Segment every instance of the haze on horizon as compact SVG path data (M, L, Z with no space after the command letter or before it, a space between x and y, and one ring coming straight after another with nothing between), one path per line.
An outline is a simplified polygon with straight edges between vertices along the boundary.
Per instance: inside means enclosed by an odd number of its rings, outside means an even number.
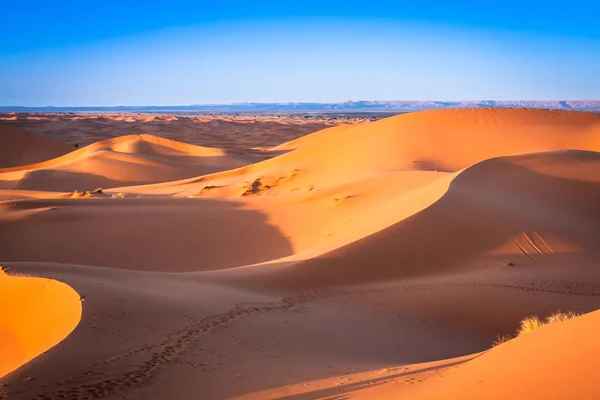
M175 0L170 2L110 1L92 3L61 0L33 5L11 0L3 5L4 20L0 44L0 106L86 106L220 104L247 102L337 102L349 100L502 100L525 99L529 100L600 99L600 28L596 20L600 6L591 1L576 1L560 7L537 0L526 2L506 1L501 3L432 1L422 4L411 2L382 2L374 4L334 1L324 4L311 0L302 3L262 2L256 4L240 1L213 3Z

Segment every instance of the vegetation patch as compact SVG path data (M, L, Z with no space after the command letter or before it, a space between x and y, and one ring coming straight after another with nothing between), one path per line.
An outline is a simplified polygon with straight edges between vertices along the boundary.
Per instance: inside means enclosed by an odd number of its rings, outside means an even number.
M572 311L564 312L558 311L541 320L538 316L529 316L520 321L520 325L517 331L517 336L520 336L540 327L544 325L563 321L577 317L581 314ZM513 337L509 335L498 335L496 339L493 343L493 347L510 341Z

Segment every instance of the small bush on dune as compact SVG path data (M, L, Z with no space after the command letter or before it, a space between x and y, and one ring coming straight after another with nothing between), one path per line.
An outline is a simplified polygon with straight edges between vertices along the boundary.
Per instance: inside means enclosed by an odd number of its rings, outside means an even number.
M127 196L123 193L115 193L110 197L115 198L124 198Z
M509 335L498 335L496 339L493 343L493 345L494 347L507 342L511 340L513 338Z
M545 320L540 320L540 318L536 316L531 316L526 318L521 321L519 329L517 333L520 335L526 333L543 325L556 322L561 322L570 319L574 318L581 315L572 311L564 313L559 311L548 316Z
M71 195L72 198L89 198L93 197L92 193L90 191L82 192L75 190Z
M546 323L561 322L570 319L574 318L580 315L572 311L571 311L564 313L560 311L557 311L557 312L551 315L546 318Z
M94 193L102 194L103 193L103 189L102 188L98 188L94 190Z
M520 322L520 326L517 333L520 335L527 333L543 325L543 321L541 320L536 316L531 316L524 319Z
M557 311L547 317L543 320L536 316L530 316L522 320L521 320L519 329L517 331L517 336L524 334L542 326L548 324L556 322L560 322L574 318L581 315L572 311L565 312ZM496 339L493 343L494 347L507 342L513 338L509 335L498 335Z

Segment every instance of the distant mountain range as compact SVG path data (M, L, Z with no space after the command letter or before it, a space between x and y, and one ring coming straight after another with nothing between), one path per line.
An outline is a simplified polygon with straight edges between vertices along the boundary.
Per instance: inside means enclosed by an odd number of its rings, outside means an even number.
M600 100L590 100L534 101L520 100L510 101L477 100L473 101L351 101L336 103L246 103L203 105L162 106L118 106L96 107L56 107L50 106L42 107L0 106L0 112L176 112L251 113L294 113L298 112L317 113L389 112L397 112L444 108L461 108L516 107L585 110L600 110Z

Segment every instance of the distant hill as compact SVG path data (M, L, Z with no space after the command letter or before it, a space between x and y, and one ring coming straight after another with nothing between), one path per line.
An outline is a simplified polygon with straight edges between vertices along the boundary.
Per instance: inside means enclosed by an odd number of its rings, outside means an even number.
M51 106L41 107L0 106L0 112L154 112L236 112L254 112L258 113L281 112L308 112L331 113L342 112L346 113L355 112L397 112L430 109L447 108L476 108L499 107L503 108L516 107L585 110L600 110L600 100L537 100L533 101L521 100L496 101L491 100L475 100L471 101L351 101L336 103L302 103L298 102L282 103L239 103L231 104L163 106L118 106L96 107L55 107Z

